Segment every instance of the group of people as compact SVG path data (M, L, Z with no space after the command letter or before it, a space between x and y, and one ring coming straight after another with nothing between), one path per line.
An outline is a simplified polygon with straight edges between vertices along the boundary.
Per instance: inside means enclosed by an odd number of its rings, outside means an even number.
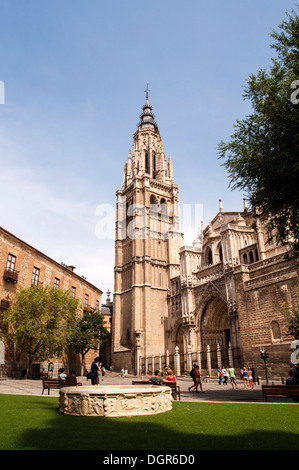
M224 367L219 369L218 368L217 374L218 372L218 376L219 382L218 380L219 385L221 385L223 380L223 384L227 386L228 382L229 379L233 389L237 389L237 385L236 378L235 369L232 367Z
M164 372L160 369L155 370L154 375L155 376L150 377L149 380L151 382L154 384L169 383L169 382L174 383L176 382L176 378L172 371L169 367L165 367ZM165 375L165 379L164 377Z
M94 385L98 385L100 381L100 377L103 382L106 371L106 370L104 366L100 361L100 357L96 357L92 363L90 372L87 374L87 378L91 378L91 384Z
M97 356L92 363L90 372L87 373L87 378L90 378L92 385L99 385L100 377L103 382L106 371L98 356ZM176 378L172 371L169 367L165 367L164 370L160 369L155 370L154 375L148 379L148 380L154 384L171 383L176 383ZM223 384L227 386L229 378L233 389L237 389L236 375L234 367L218 368L218 381L219 385ZM198 387L201 393L204 393L202 383L199 367L197 364L193 364L193 369L189 372L193 380L193 385L187 388L189 392L193 391L199 393ZM240 371L240 377L243 382L245 389L254 389L253 369L244 367ZM286 381L286 384L293 385L299 385L299 365L295 366L291 365L289 371L289 377ZM76 373L74 369L70 369L67 375L65 368L59 368L59 379L64 380L68 378L76 378ZM126 376L127 371L122 370L121 376Z
M244 367L244 369L243 367L240 372L241 378L242 381L243 379L244 389L253 389L254 387L253 373L252 369Z
M159 385L166 384L164 385L176 384L176 378L173 372L170 368L166 366L164 370L160 369L156 369L153 376L148 379L148 381L153 383L155 385ZM179 399L178 398L176 387L175 386L172 390L172 395L175 400Z
M66 373L66 369L64 368L60 368L58 372L59 372L58 378L63 381L69 379L69 378L74 379L78 378L77 377L75 369L69 369L69 371L67 375ZM78 382L77 385L82 385L82 384Z
M234 389L237 389L236 375L235 370L233 367L225 367L218 369L217 374L218 372L218 382L220 386L223 382L223 385L227 385L229 379L231 384ZM254 387L253 373L252 369L244 367L245 368L241 368L240 373L240 378L243 382L245 390L246 389L253 389Z

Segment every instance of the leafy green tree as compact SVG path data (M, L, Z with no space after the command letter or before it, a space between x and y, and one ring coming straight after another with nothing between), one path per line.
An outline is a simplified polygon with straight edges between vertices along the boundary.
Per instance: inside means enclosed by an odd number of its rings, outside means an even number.
M297 306L290 306L287 304L283 304L282 309L287 316L288 320L288 325L287 323L289 334L289 335L293 336L296 340L298 339L299 341L299 307Z
M84 368L85 357L89 350L93 350L98 348L108 334L108 330L104 327L104 316L95 309L89 309L83 312L83 316L76 320L73 326L72 332L69 338L69 346L76 354L80 354L82 359L82 365Z
M291 248L293 255L297 258L299 254L299 226L298 222L299 208L299 193L298 189L299 173L299 135L298 131L299 115L299 16L293 9L291 14L287 13L287 19L280 24L278 32L274 31L269 35L275 40L271 47L277 51L277 57L272 59L272 64L269 70L261 69L255 74L249 76L245 89L244 98L251 101L252 113L241 120L237 120L234 126L235 131L229 143L220 142L219 147L220 158L225 158L224 167L228 170L231 189L240 189L244 191L254 215L260 217L267 224L269 232L269 240L274 238L280 243Z
M68 348L68 342L73 326L78 308L78 301L72 297L70 292L48 287L40 288L33 286L31 288L21 289L17 292L15 302L10 309L5 312L2 318L1 325L1 335L6 341L11 350L13 350L16 358L21 358L27 360L27 376L31 374L32 363L38 360L45 361L62 354Z

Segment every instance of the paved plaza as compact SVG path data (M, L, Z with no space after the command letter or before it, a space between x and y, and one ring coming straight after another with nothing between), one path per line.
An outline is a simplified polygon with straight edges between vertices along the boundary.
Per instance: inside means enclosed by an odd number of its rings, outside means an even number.
M196 393L188 391L188 387L192 386L193 383L190 377L180 377L177 381L181 391L181 402L223 402L264 403L262 392L261 385L255 385L253 390L244 389L243 383L239 380L237 384L238 389L233 389L230 383L227 385L219 385L216 379L210 379L209 383L203 382L203 389L204 393ZM42 396L42 380L12 379L0 379L0 394L14 394ZM100 385L131 385L133 380L138 380L146 378L144 377L138 377L131 375L122 378L119 374L108 372L102 381L100 381ZM282 400L273 398L268 400L268 403L293 403L292 400ZM82 381L82 385L89 385L92 383L84 377L78 377L78 381ZM50 396L59 396L59 390L51 389ZM48 396L48 392L46 389L43 396Z

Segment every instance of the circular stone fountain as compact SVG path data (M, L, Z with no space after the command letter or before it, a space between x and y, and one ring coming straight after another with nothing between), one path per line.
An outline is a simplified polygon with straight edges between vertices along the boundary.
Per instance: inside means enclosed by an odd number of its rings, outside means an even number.
M59 411L66 414L80 416L102 416L115 417L141 415L152 415L172 410L172 402L171 389L166 386L142 385L131 385L109 386L97 385L95 386L87 386L67 387L60 389L59 404Z

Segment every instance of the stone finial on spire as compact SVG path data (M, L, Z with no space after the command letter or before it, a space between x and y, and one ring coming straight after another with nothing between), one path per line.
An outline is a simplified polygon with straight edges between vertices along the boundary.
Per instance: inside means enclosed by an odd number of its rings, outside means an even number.
M169 155L168 162L168 176L172 181L173 179L173 167L171 158Z
M146 94L146 102L148 105L148 93L152 90L149 90L149 86L147 83L147 86L145 90L144 91Z
M222 213L224 212L222 201L223 200L219 200L219 212Z

